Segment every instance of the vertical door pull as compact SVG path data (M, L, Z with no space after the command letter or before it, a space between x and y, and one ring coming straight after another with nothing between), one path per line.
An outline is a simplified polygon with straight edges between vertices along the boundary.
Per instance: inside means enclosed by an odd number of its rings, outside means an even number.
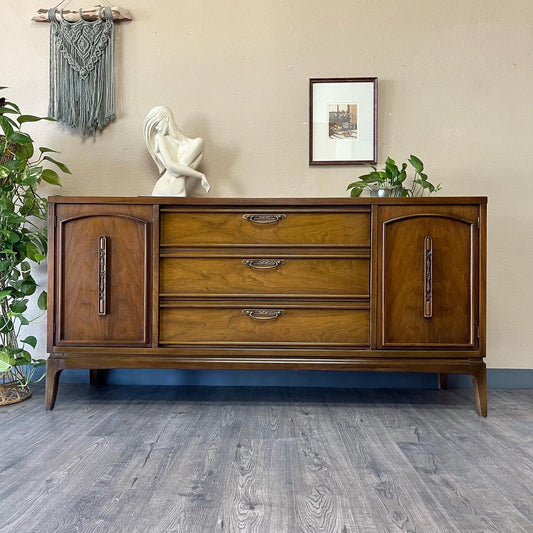
M432 239L428 234L424 239L424 310L424 318L432 318L433 305L432 294Z
M98 241L98 314L101 316L106 315L107 311L107 238L106 236L101 236Z

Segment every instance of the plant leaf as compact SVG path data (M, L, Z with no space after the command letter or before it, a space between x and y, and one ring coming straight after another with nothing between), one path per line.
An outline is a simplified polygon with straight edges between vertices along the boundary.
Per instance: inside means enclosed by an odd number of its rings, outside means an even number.
M44 310L48 309L47 308L47 292L45 291L43 291L40 295L37 302L39 309Z
M31 115L20 115L17 119L18 123L21 124L29 122L36 122L44 119L44 117L39 117Z
M14 132L9 138L10 142L13 142L17 144L31 144L34 142L33 141L30 136L24 133Z
M414 155L410 155L410 157L408 160L418 173L422 172L424 167L423 163L419 158Z
M49 156L44 156L43 159L49 161L53 163L65 173L71 174L71 173L67 166L64 164L56 160Z
M39 151L42 153L59 153L58 151L45 147L39 147Z
M12 126L6 117L0 116L0 126L2 129L4 133L7 140L10 140L11 136L12 136L14 131Z
M11 370L12 366L10 363L10 358L8 354L4 351L0 351L0 375Z
M54 170L48 169L44 169L41 176L44 181L50 184L55 185L61 185L61 183L59 175Z
M35 349L37 344L37 340L36 337L32 336L29 336L24 339L20 342L30 345L30 346Z

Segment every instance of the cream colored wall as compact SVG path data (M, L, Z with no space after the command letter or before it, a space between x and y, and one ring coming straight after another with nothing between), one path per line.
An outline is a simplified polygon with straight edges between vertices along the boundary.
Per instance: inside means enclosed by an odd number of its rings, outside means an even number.
M41 123L29 125L38 144L58 149L74 174L64 179L62 195L150 195L157 171L146 151L141 133L143 117L153 105L166 104L174 110L179 125L187 135L205 137L207 146L203 168L212 185L211 196L344 196L346 185L365 169L357 166L308 167L308 78L313 77L344 77L375 76L379 78L379 161L390 155L403 161L411 152L422 158L433 181L442 182L444 195L485 195L489 196L488 291L488 367L533 368L533 232L533 166L528 162L533 146L533 3L529 0L363 0L336 0L327 4L321 0L199 0L192 2L129 0L121 5L131 10L135 21L116 25L116 94L118 113L116 121L94 139L81 139L56 124ZM29 22L34 11L46 5L36 0L3 0L0 22L2 47L0 85L10 86L8 94L28 113L47 114L49 25ZM41 336L40 349L44 351L44 323L33 328ZM69 9L81 6L70 0Z

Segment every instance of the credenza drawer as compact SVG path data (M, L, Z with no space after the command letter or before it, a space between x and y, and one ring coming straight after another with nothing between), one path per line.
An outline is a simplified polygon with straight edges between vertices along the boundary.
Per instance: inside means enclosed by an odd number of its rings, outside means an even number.
M370 212L334 212L330 213L314 212L288 212L274 210L269 212L260 212L251 210L239 212L164 212L161 216L161 246L203 246L216 245L220 246L243 245L325 245L370 246Z
M254 345L291 344L335 345L369 347L369 309L329 308L320 308L288 306L229 306L179 307L164 307L160 309L160 345L201 344L250 344Z
M238 257L170 257L160 258L160 296L173 295L238 295L266 294L303 295L369 297L369 258L322 258L318 257L300 258L282 257L268 258L250 255L244 258Z

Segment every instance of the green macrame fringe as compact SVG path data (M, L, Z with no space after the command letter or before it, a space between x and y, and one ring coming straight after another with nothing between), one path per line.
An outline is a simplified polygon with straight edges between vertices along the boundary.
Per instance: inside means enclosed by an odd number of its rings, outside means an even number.
M82 19L72 23L62 19L57 22L54 8L48 12L51 24L50 35L50 88L49 115L61 123L70 126L81 135L94 134L96 130L104 128L115 115L114 94L114 26L110 7L104 10L105 18L94 21L86 21Z

